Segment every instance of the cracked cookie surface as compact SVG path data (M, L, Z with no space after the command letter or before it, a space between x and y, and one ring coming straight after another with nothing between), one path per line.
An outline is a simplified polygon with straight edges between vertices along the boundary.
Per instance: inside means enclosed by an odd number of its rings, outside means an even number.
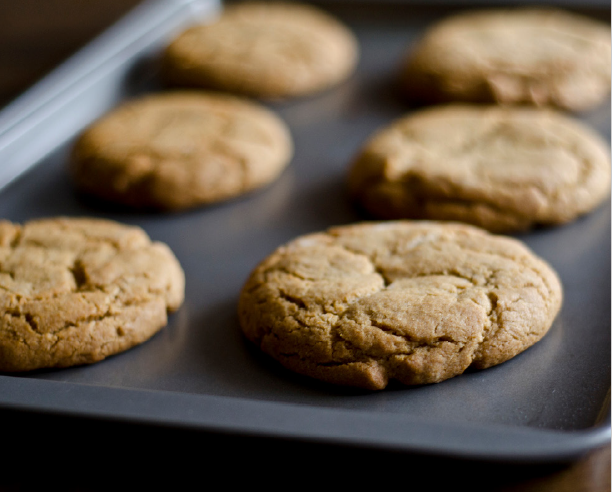
M276 179L291 159L293 151L292 139L285 123L271 111L258 104L243 99L215 93L180 91L150 95L131 101L117 108L93 124L80 136L73 151L71 171L77 185L84 191L106 199L131 206L167 210L177 210L229 199L261 187Z
M469 225L432 222L391 221L343 226L298 238L279 248L256 267L242 289L239 304L240 324L247 338L290 370L332 383L372 389L384 389L391 379L408 385L434 383L462 374L468 367L484 369L504 362L536 343L546 334L561 306L562 288L556 273L522 243L514 239L493 235Z
M0 220L0 308L2 315L0 326L0 371L10 372L87 364L99 361L110 355L126 350L147 340L167 324L167 313L174 311L182 304L184 295L184 274L175 256L165 244L151 241L144 231L139 228L99 219L55 218L31 221L22 225Z
M400 119L378 132L364 145L349 171L349 186L354 197L375 217L393 219L399 218L449 220L467 222L495 232L526 230L535 226L563 224L595 208L608 196L610 188L610 159L608 147L596 133L578 121L555 111L532 108L505 108L494 106L449 105L419 111Z
M303 4L276 2L247 2L227 7L218 20L209 24L193 26L177 37L167 48L164 57L164 73L169 82L177 85L202 87L241 93L256 97L276 99L302 95L322 90L340 82L349 76L356 66L358 55L357 41L350 30L330 15L315 7Z
M600 104L610 92L610 27L602 22L559 10L530 8L526 9L479 11L461 14L444 20L430 29L411 52L405 63L402 76L403 85L410 98L429 102L462 101L553 106L569 110L584 110Z

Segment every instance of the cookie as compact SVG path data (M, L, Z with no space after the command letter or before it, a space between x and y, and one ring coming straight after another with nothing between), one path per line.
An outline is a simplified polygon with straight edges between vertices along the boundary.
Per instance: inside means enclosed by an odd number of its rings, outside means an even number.
M568 222L596 207L607 197L610 189L610 159L608 147L599 136L581 123L553 110L523 107L479 106L450 105L431 108L410 114L378 132L364 146L354 161L349 172L349 185L352 195L372 215L379 218L394 219L405 218L461 221L480 226L494 232L506 232L524 230L540 225L556 225Z
M216 22L191 27L181 34L167 47L163 59L163 73L168 83L182 86L201 87L240 93L259 98L274 99L305 95L325 89L344 80L354 71L358 58L358 44L351 31L330 15L312 6L296 3L248 2L228 6Z
M596 106L606 98L610 90L610 69L611 50L609 25L571 13L553 9L526 9L477 11L464 13L445 19L430 29L410 53L403 68L402 85L412 99L427 103L455 101L552 106L574 111L584 110Z
M562 288L555 272L518 240L494 235L468 225L447 223L398 221L379 223L365 223L334 228L299 238L279 248L256 267L243 288L239 304L240 323L246 337L290 370L328 382L376 390L385 388L391 379L408 385L436 383L461 374L469 367L484 369L507 361L540 340L549 329L562 303Z
M185 91L155 94L128 102L97 121L82 134L75 145L72 157L71 172L78 187L85 192L113 201L131 206L167 210L179 210L229 199L261 187L276 179L291 159L293 151L291 136L285 123L269 110L253 102L221 94Z
M165 244L151 241L144 231L139 228L104 220L81 218L52 218L31 221L22 225L0 220L0 371L9 372L89 364L130 348L147 340L167 324L167 312L175 311L184 301L184 274L176 258Z

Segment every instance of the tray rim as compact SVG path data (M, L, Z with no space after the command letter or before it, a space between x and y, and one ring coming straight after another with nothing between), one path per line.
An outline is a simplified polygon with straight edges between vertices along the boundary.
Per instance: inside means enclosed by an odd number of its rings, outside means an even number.
M0 409L24 410L49 415L74 416L118 422L160 425L168 427L232 434L248 437L279 438L390 451L397 451L492 462L525 463L570 462L610 442L610 412L603 412L600 422L590 428L578 430L562 430L473 422L443 422L400 414L341 409L232 397L167 391L113 387L59 381L0 376ZM434 442L430 438L431 434L445 437ZM293 424L297 419L301 423L298 429Z
M289 403L177 392L114 387L0 375L0 408L21 410L48 414L80 416L90 418L159 425L260 437L285 438L296 440L483 460L522 463L571 461L610 441L610 389L602 405L600 417L592 427L571 431L497 424L483 424L471 422L443 422L398 414L308 406ZM213 9L219 6L218 0L146 0L0 111L0 154L34 128L47 124L58 104L63 104L109 70L134 56L135 47L140 45L159 20L159 10L163 5L168 14L178 9ZM117 45L112 39L130 29L135 19L148 16L148 24L137 34ZM0 174L0 191L39 161L35 160L28 165ZM73 73L87 57L95 59L97 54L101 56L97 63L90 63L82 73ZM368 424L376 419L378 431L383 426L385 433L373 435ZM298 415L302 428L297 429L290 424ZM445 437L434 442L426 437L445 433ZM247 417L257 415L254 421Z

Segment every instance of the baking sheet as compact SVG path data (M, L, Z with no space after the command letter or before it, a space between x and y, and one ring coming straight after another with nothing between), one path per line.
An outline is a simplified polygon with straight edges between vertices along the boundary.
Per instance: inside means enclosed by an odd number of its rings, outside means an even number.
M572 459L610 440L609 396L610 380L610 200L592 213L565 227L543 229L518 236L558 271L564 286L565 303L549 334L535 346L502 365L482 371L473 371L436 385L408 388L396 385L377 393L334 387L290 373L252 347L241 337L236 312L237 294L252 268L277 246L299 235L365 219L348 201L344 184L348 163L371 133L411 109L399 97L393 81L405 50L431 22L457 8L330 3L325 5L355 30L363 50L357 74L337 88L306 98L269 105L289 124L297 151L289 168L270 186L243 198L182 213L160 214L128 211L76 194L65 169L74 135L88 123L126 97L162 89L157 78L158 52L172 33L197 17L214 16L216 2L155 0L146 3L100 39L0 114L0 180L7 186L0 195L0 217L19 222L45 216L96 216L142 226L152 238L169 243L187 273L185 303L162 332L145 344L94 365L0 377L0 405L42 411L165 424L251 435L260 435L495 460L520 461L552 461ZM610 102L580 117L610 140Z

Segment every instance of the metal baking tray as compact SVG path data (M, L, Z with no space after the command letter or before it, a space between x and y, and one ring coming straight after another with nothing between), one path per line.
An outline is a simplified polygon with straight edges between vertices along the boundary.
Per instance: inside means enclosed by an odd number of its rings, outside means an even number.
M302 234L364 219L347 199L344 182L347 165L370 133L411 109L396 95L395 74L407 47L434 20L459 8L455 5L419 6L329 2L324 5L353 28L361 43L361 60L356 74L342 85L314 96L268 105L286 120L295 140L296 156L279 180L262 190L232 201L180 213L158 214L126 210L83 197L74 191L65 168L75 135L90 122L129 96L161 90L158 74L160 49L175 32L194 20L212 18L220 7L214 0L148 0L0 113L0 217L19 222L45 216L96 216L142 226L152 238L169 243L186 271L186 301L170 319L169 325L147 343L94 365L0 376L0 407L228 433L240 436L259 436L366 448L510 462L558 462L572 460L610 441L610 201L570 225L534 231L518 236L559 271L565 294L563 309L545 339L507 363L482 371L473 371L439 384L416 387L393 386L379 393L335 387L290 373L249 345L240 334L236 311L237 295L252 268L280 244ZM610 139L610 102L580 117Z

